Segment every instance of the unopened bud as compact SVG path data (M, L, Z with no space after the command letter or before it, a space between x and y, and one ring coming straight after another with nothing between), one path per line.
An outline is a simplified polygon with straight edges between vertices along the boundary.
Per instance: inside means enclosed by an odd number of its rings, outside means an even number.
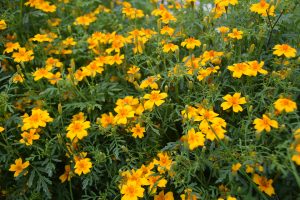
M253 52L255 48L255 44L251 44L251 46L249 48L248 53L252 53Z
M60 102L58 105L58 112L61 116L62 112L62 106Z

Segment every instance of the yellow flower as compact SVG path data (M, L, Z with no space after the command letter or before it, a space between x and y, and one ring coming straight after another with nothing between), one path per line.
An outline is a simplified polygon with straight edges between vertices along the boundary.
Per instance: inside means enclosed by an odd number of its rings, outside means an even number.
M67 180L70 181L72 176L72 173L70 165L65 165L65 172L58 178L62 181L60 182L63 183Z
M229 28L225 26L220 26L222 27L218 27L217 30L222 34L223 34L227 33L230 29Z
M246 75L249 69L248 69L249 67L247 63L236 63L238 64L234 64L231 66L226 67L228 68L228 70L233 72L232 76L236 78L242 78L240 77L244 74Z
M10 167L9 171L15 172L14 174L14 178L15 177L19 176L20 173L30 165L29 161L24 162L23 164L22 159L23 158L19 158L15 160L15 164L10 165Z
M245 104L246 102L246 101L245 97L241 97L241 93L236 93L232 96L229 94L228 94L222 98L227 101L225 103L224 101L221 105L222 109L225 110L226 110L232 107L234 112L238 112L243 111L243 108L239 105L241 104Z
M197 200L198 199L196 195L192 193L192 190L190 189L185 189L184 193L185 191L185 193L180 195L181 199L182 200L188 200L186 199L191 200Z
M253 178L253 182L257 184L260 191L264 192L270 196L273 196L271 195L275 194L275 192L273 186L272 187L273 180L271 179L268 180L266 177L260 176L258 174L254 174Z
M172 43L166 43L168 44L164 44L163 48L163 52L168 53L170 51L174 52L179 49L178 46L179 45L175 45Z
M62 44L66 46L74 46L78 43L75 41L74 42L74 38L70 37L66 38L66 39L62 41Z
M187 49L193 49L197 46L198 47L200 47L201 43L200 40L195 39L194 37L190 37L190 38L184 40L181 44L181 46L185 47L185 45Z
M160 160L154 159L154 164L157 165L158 165L158 171L161 173L165 172L166 170L170 170L173 163L172 160L168 154L169 153L163 152L161 152L156 155L160 158L158 159Z
M144 195L144 188L141 187L141 186L133 184L134 183L128 183L130 184L126 184L122 186L121 190L121 194L123 194L122 198L120 199L123 200L138 200L138 197L142 198Z
M271 127L276 128L278 128L278 122L274 120L271 120L268 116L264 114L262 118L263 119L257 118L255 119L253 123L254 125L255 123L255 127L254 127L257 131L258 132L262 132L263 130L267 130L265 131L270 132L271 128Z
M127 118L131 118L134 117L134 113L135 113L130 105L126 105L122 106L118 106L114 109L117 114L114 119L115 123L120 124L127 124Z
M226 7L230 5L228 4L234 5L238 4L238 0L215 0L216 1L214 1L216 5L217 3L217 5L225 7L226 5Z
M24 143L23 144L25 143L28 147L29 146L33 144L33 140L38 140L40 138L39 134L36 133L36 129L31 129L28 134L28 132L24 132L21 134L22 138L20 141L20 143Z
M268 73L265 69L262 68L264 64L264 63L262 60L259 64L258 61L249 61L248 63L247 61L248 67L248 71L245 72L245 75L252 76L257 76L258 73L264 74L264 75Z
M242 165L239 163L235 163L237 164L233 164L231 169L233 173L235 173L239 170Z
M127 74L129 74L133 75L139 72L140 70L140 68L134 65L128 69Z
M167 181L167 180L160 175L150 175L146 178L148 178L149 187L149 191L151 191L151 194L156 193L157 189L157 187L163 188L166 187Z
M263 16L275 16L274 10L275 8L273 4L270 8L270 4L268 3L264 0L260 0L260 2L255 4L252 4L250 8L251 12L254 12L262 15Z
M168 26L164 26L160 31L161 34L169 34L167 35L172 36L174 32L174 29Z
M243 31L240 31L236 28L234 28L231 33L228 34L228 37L239 40L242 39Z
M53 40L54 39L49 36L51 35L45 34L36 34L32 39L32 41L43 42L52 42Z
M205 139L203 134L200 132L195 132L194 128L193 128L189 130L188 129L187 140L189 147L190 150L194 150L196 148L200 146L204 146Z
M167 24L169 24L170 21L172 21L176 22L177 20L171 13L166 10L162 12L160 20L164 23Z
M91 171L92 165L92 161L91 163L90 158L84 158L77 160L74 167L75 171L76 174L81 175L82 173L85 174L89 173Z
M14 59L14 61L19 63L22 62L26 62L30 61L34 59L33 52L32 50L26 51L26 49L24 48L20 48L19 47L18 52L14 52L12 56Z
M172 192L167 192L165 195L163 189L159 194L154 196L154 200L174 200L174 197Z
M33 109L32 112L31 116L25 115L25 117L23 119L23 123L22 130L35 129L36 129L39 127L45 127L47 122L52 122L53 120L54 119L50 117L48 112L40 109Z
M229 196L228 195L227 200L237 200L235 197Z
M280 98L275 102L274 103L275 109L279 111L280 112L284 111L287 112L292 112L296 110L297 109L297 105L296 102L293 101L289 99L285 98Z
M167 93L160 93L160 91L156 90L155 90L150 93L151 94L146 94L144 95L144 99L150 99L146 101L145 100L144 107L147 110L152 110L154 105L159 106L165 102L166 101L162 99L164 99L168 96Z
M296 144L295 149L295 151L293 155L292 156L291 160L293 161L298 165L300 165L300 144ZM300 133L300 129L298 129L299 131Z
M132 135L134 138L138 138L136 137L142 138L144 137L145 127L141 127L140 124L136 124L135 127L134 127L131 129Z
M50 74L46 77L50 83L50 84L54 85L55 84L60 80L62 80L61 75L61 73L59 72L54 73L56 74L50 73L48 73Z
M152 89L158 89L158 84L154 81L156 81L160 78L154 76L150 76L148 77L144 80L141 82L140 87L142 89L146 89L144 88L150 87Z
M114 125L114 117L112 113L110 111L109 114L102 114L101 116L100 123L103 128L106 128L110 125Z
M18 50L20 47L20 46L18 42L13 43L11 42L7 42L5 45L6 48L5 49L3 52L4 53L10 53L14 51L14 50Z
M81 140L82 139L88 135L88 131L87 133L86 129L90 128L90 123L89 121L85 121L77 120L78 121L73 121L67 128L68 131L66 136L72 140L76 137Z
M41 68L37 69L33 74L35 82L36 81L37 81L42 78L46 78L50 76L51 74L48 69L44 68Z
M6 129L4 127L0 126L0 133L1 133Z
M286 44L277 44L279 45L275 45L273 49L276 50L272 53L275 55L280 56L284 55L285 57L290 58L296 57L296 53L297 53L296 49Z
M5 20L0 20L0 30L5 30L7 28L7 24L6 24Z

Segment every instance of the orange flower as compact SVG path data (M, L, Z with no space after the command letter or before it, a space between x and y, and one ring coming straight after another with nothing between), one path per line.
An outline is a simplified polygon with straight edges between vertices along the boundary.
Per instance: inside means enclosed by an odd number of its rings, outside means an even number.
M145 100L144 107L147 110L152 110L154 105L159 106L165 102L166 101L162 99L164 99L168 96L167 93L160 93L160 91L156 90L157 91L153 91L149 94L145 94L144 97L144 99L150 99L146 101Z
M26 49L24 48L20 48L17 50L19 50L18 52L14 52L12 56L14 59L14 61L19 63L22 62L26 62L30 61L34 59L33 52L32 50L26 51Z
M199 132L195 132L194 128L193 128L189 130L188 129L187 140L189 147L190 150L194 150L196 148L200 146L204 146L205 139L203 133Z
M120 124L127 124L128 118L130 118L134 117L134 113L135 113L132 108L132 107L128 105L123 105L125 106L118 106L114 109L117 114L114 119L115 123Z
M296 102L293 101L289 99L285 98L280 98L275 102L274 103L275 109L279 111L280 112L284 111L287 112L292 112L296 110L297 109L297 105Z
M200 47L201 43L200 40L195 39L194 37L190 37L190 38L184 40L181 44L181 46L185 47L185 45L187 49L193 49L197 46L198 47Z
M15 164L10 165L10 167L9 171L15 172L14 174L14 178L15 177L19 176L20 173L30 165L29 161L24 162L23 164L22 159L23 158L19 158L15 160Z
M236 93L232 96L229 94L228 94L222 98L228 102L224 102L221 104L221 108L222 106L223 110L225 110L230 109L228 108L232 107L234 112L238 112L243 111L243 108L239 105L241 104L245 104L246 102L246 101L245 97L241 97L241 93Z
M231 33L228 34L228 37L239 40L242 39L243 31L240 31L236 28L234 28Z
M232 76L236 78L242 78L240 77L244 74L246 75L248 73L249 67L247 63L236 63L238 64L234 64L231 66L226 67L229 68L227 69L233 72Z
M170 51L174 52L179 49L178 46L179 45L175 45L172 43L166 43L168 44L164 44L163 48L163 52L168 53Z
M91 163L90 158L82 158L78 160L77 160L74 167L75 171L76 174L81 175L82 173L85 174L89 173L92 170L90 170L92 167L92 161Z
M278 122L274 120L271 120L268 116L264 114L262 118L263 119L257 118L255 119L253 123L254 125L255 123L255 127L254 127L257 131L258 132L262 132L263 130L267 130L265 131L270 132L271 128L271 127L276 128L278 128Z
M264 192L270 196L273 196L271 195L275 194L275 192L273 186L272 187L273 180L271 179L268 180L266 177L260 176L258 174L254 174L253 178L253 182L257 184L260 191Z
M73 176L70 165L65 165L65 170L64 174L63 174L58 178L62 181L60 182L63 183L67 180L70 181L72 176Z
M280 56L284 55L285 57L290 58L296 57L296 53L297 53L296 49L295 49L290 46L286 44L277 44L279 45L274 45L276 46L272 49L276 50L272 53L275 55Z
M24 143L28 146L32 145L33 144L33 140L38 140L40 138L39 134L36 133L36 129L31 129L28 134L28 132L24 132L21 134L22 138L20 141L20 143Z
M134 127L131 129L132 135L134 138L138 138L136 137L142 138L144 137L145 127L141 127L140 124L136 124L135 127Z

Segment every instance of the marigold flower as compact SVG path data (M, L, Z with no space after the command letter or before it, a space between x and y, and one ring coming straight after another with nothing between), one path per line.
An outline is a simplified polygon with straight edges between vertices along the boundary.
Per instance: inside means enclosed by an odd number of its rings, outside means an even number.
M174 52L179 49L178 46L179 45L175 45L172 43L167 43L169 44L164 44L163 48L163 52L168 53L170 51Z
M26 131L21 134L22 138L20 141L20 143L26 144L26 146L29 146L33 144L33 140L37 140L41 137L40 136L36 131L36 129L32 129L28 132L26 132Z
M187 139L188 145L190 150L194 150L196 148L200 146L204 146L205 139L204 135L200 132L195 132L194 128L193 128L189 130L188 129Z
M164 23L167 24L171 23L169 22L172 21L176 22L177 20L171 13L167 11L163 11L161 15L161 16L160 20Z
M159 194L154 196L154 200L174 200L174 197L172 192L167 192L165 195L163 189Z
M90 122L88 121L84 121L76 120L78 121L73 121L67 128L68 131L66 135L69 139L73 140L76 137L81 140L82 139L88 135L88 131L87 133L86 129L90 128Z
M69 181L70 181L72 176L73 176L70 165L65 165L65 172L58 178L62 181L60 182L63 183L68 180Z
M168 26L164 26L160 31L161 34L169 34L167 35L172 36L174 32L174 29Z
M264 74L264 75L268 73L269 72L262 68L264 66L264 62L262 60L260 63L257 61L249 61L248 63L247 61L248 67L248 71L245 72L245 75L252 76L257 76L258 73Z
M225 103L224 101L221 105L221 107L224 109L222 110L226 110L232 107L234 112L238 112L243 111L243 108L239 105L241 104L245 104L246 102L246 101L245 97L241 97L241 93L236 93L232 96L229 94L228 94L222 98L227 101Z
M40 68L38 69L32 74L33 76L35 81L37 81L41 79L42 78L48 78L51 74L48 69L44 68Z
M13 43L11 42L7 42L5 45L6 48L5 49L3 52L4 53L10 53L14 51L14 50L18 50L20 47L20 46L18 42Z
M82 173L85 174L89 173L91 171L92 165L92 161L91 163L90 158L82 158L78 160L77 160L74 167L75 171L74 172L80 176Z
M109 114L102 114L101 116L100 123L103 128L106 128L110 125L114 125L114 117L112 113L110 111Z
M190 37L190 38L184 40L181 44L181 46L185 47L185 45L187 49L193 49L197 46L198 47L200 47L201 43L200 40L195 39L194 37Z
M262 118L263 119L257 118L255 119L253 123L255 125L254 127L257 131L258 132L262 132L263 130L267 130L265 131L270 132L271 128L271 127L276 128L278 128L278 122L275 120L271 120L268 116L264 114Z
M153 163L156 165L158 165L158 170L160 173L164 173L166 170L170 170L173 163L172 159L170 157L167 152L161 152L157 154L157 155L159 159L160 160L154 159Z
M238 63L227 67L228 69L229 70L233 72L232 76L236 78L242 78L240 77L244 74L246 75L248 73L249 67L247 63Z
M243 31L240 31L236 28L234 28L231 33L228 34L228 37L239 40L242 39Z
M293 101L289 99L285 98L280 98L274 102L275 109L279 111L280 112L284 111L287 112L292 112L296 110L297 109L297 105L296 102Z
M166 187L167 181L167 180L160 175L150 175L146 178L148 178L149 187L149 191L153 192L152 193L152 194L156 193L157 189L157 187L163 188Z
M114 119L116 124L127 124L128 118L130 118L134 117L134 113L135 113L132 108L132 107L128 105L123 105L125 106L118 106L114 109L117 114Z
M0 126L0 133L1 133L6 129L4 127Z
M280 56L284 55L285 57L290 58L296 57L296 53L297 53L296 49L286 44L277 44L279 45L275 45L273 49L276 50L272 53L275 55Z
M15 164L10 165L10 167L9 171L15 172L14 174L14 178L15 177L19 176L20 173L30 165L29 161L24 162L23 164L22 159L23 158L19 158L15 160Z
M0 30L5 30L7 28L7 24L6 24L5 20L0 20Z
M159 106L165 102L166 101L162 99L164 99L168 96L167 93L160 93L160 91L156 90L157 91L153 91L149 94L145 94L144 97L144 99L149 99L147 100L146 100L144 104L144 108L147 110L152 110L154 105Z
M260 191L264 192L270 196L273 196L271 195L275 194L275 192L273 186L272 187L273 180L271 179L268 180L266 177L260 176L258 174L254 174L253 177L253 182L257 184Z
M231 169L233 173L235 173L240 169L242 165L239 163L235 163L237 164L233 164Z
M275 11L275 8L273 4L270 8L270 4L265 1L267 0L260 0L260 2L255 4L252 4L250 8L251 12L254 12L260 14L265 17L269 15L270 16L275 16L274 9Z
M53 120L54 119L50 117L48 111L46 110L37 109L33 109L32 112L31 116L25 115L25 117L23 117L23 123L22 130L35 129L36 129L39 127L45 127L47 122L52 122Z
M142 198L144 195L144 188L141 187L141 186L133 184L134 183L128 183L130 184L126 184L122 186L121 190L121 194L123 194L122 198L120 199L123 200L138 200L138 197Z
M159 78L154 76L150 76L148 77L144 80L141 82L140 87L142 89L146 89L144 88L150 87L152 89L158 89L158 85L155 81L159 80L157 79Z
M218 27L217 30L222 34L223 34L227 33L230 29L229 28L225 26L220 26L222 27Z
M134 127L131 129L132 135L134 138L138 138L136 137L142 138L144 137L145 127L141 127L140 124L136 124L135 127Z
M22 62L26 62L30 61L34 59L33 52L32 50L26 51L26 49L24 48L20 48L19 47L18 52L14 52L12 56L14 59L14 61L19 63Z
M196 195L192 193L192 189L185 189L184 194L182 194L180 195L181 199L182 200L187 200L185 199L194 200L198 200L197 196Z

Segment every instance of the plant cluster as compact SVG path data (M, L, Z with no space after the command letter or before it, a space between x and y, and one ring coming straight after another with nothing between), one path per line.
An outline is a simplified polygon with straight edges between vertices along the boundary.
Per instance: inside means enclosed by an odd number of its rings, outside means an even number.
M300 178L300 67L299 49L300 45L300 3L296 0L285 1L275 0L130 0L126 1L118 0L3 0L0 4L0 166L0 197L8 199L109 199L134 200L143 199L166 200L181 200L294 199L299 198Z

